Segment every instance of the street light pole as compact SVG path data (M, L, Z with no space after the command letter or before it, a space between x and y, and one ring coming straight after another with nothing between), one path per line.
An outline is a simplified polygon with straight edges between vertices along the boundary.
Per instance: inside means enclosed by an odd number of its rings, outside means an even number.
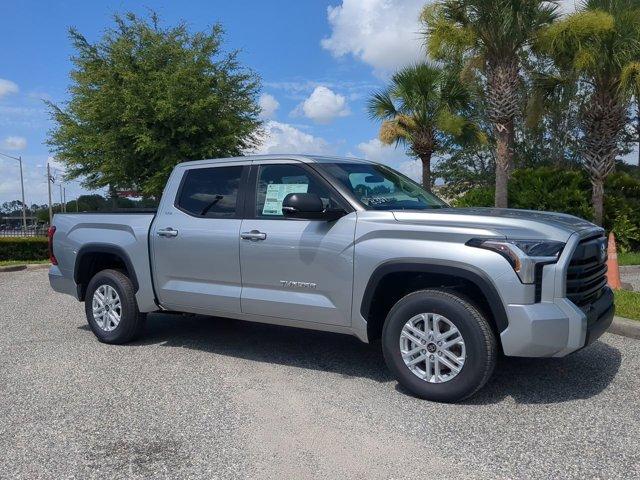
M26 218L26 208L25 201L24 186L23 175L22 160L20 155L18 159L20 166L20 172L21 188L22 202L23 224L23 228L26 232L27 225Z
M13 159L19 162L20 170L21 190L22 206L23 228L26 231L26 209L25 200L24 187L23 174L22 161L21 156L16 157L0 152L0 155L4 156L8 158Z
M49 215L49 224L51 227L52 223L53 214L52 205L51 185L51 181L52 179L50 173L50 166L48 160L47 163L47 175L48 193Z

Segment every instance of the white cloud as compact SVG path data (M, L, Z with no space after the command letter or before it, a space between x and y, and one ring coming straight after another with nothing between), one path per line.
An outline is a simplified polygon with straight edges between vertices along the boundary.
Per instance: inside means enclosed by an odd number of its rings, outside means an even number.
M304 132L296 128L291 125L274 121L268 121L264 127L264 133L262 145L252 152L258 154L290 153L309 154L323 154L332 153L333 149L326 140Z
M384 76L401 67L425 57L420 32L419 16L421 9L425 4L425 0L344 0L340 6L328 7L328 20L332 30L331 35L321 41L322 47L328 50L336 57L351 55L373 67L377 76Z
M267 93L263 93L260 97L258 103L261 110L261 117L265 119L273 118L276 111L279 107L279 102L275 98L275 97Z
M422 173L422 167L420 162L407 156L401 147L396 148L395 145L385 145L378 138L374 138L368 141L358 144L357 148L363 157L369 160L388 165L406 175L416 181L420 181Z
M395 145L389 145L383 144L378 138L374 138L366 142L359 143L357 146L358 150L361 152L365 159L381 163L390 164L395 164L408 158L405 154L402 148L395 148Z
M345 96L337 94L330 89L324 86L317 86L313 91L310 96L306 99L292 112L294 115L301 114L317 123L325 124L330 122L336 118L345 116L350 113Z
M13 93L17 93L19 90L18 86L14 82L4 79L0 79L0 98L1 98L6 95Z
M20 150L24 150L27 145L27 141L24 137L16 136L8 136L2 141L1 145L4 149L13 151Z

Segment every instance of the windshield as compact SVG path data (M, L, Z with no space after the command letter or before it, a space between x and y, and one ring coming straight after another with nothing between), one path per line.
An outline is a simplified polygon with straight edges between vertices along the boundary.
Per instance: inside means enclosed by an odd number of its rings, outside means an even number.
M318 167L326 171L355 196L366 210L421 210L449 207L446 203L407 177L385 166L376 164L358 163L319 163Z

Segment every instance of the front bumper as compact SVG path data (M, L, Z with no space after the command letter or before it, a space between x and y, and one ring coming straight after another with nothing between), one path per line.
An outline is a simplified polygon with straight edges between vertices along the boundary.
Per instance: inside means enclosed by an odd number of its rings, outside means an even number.
M509 320L509 326L500 334L504 353L509 356L534 357L561 357L580 349L591 343L601 336L611 324L614 315L613 294L608 287L599 300L593 304L588 312L584 312L564 297L557 299L553 303L545 302L528 305L509 305L507 309Z
M541 288L541 297L539 303L527 304L510 304L506 306L509 325L500 335L503 348L506 355L528 357L562 357L578 350L593 342L607 330L611 323L615 312L613 294L609 287L605 287L598 299L581 308L568 299L566 287L568 267L574 252L583 239L592 237L602 230L594 229L570 237L558 263L544 266Z

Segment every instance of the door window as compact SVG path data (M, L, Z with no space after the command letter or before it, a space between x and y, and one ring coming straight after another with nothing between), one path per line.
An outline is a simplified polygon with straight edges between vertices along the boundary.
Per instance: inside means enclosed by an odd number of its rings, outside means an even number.
M289 193L316 193L322 201L325 208L336 208L341 207L335 195L328 187L315 176L300 166L294 165L280 164L276 165L261 165L258 174L256 201L256 216L263 218L276 218L283 217L282 208L282 202Z
M188 170L185 174L184 180L175 205L182 210L194 216L212 218L233 218L236 213L238 192L243 166L229 166L227 167L201 168Z

